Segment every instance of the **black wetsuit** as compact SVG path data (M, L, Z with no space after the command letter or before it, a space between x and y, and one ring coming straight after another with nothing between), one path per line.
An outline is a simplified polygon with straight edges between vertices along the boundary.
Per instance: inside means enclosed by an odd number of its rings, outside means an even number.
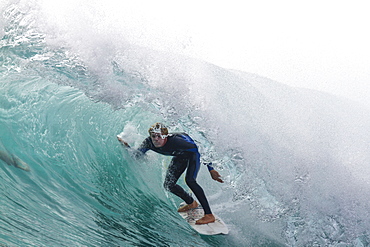
M151 150L164 155L174 156L172 159L167 171L166 177L164 183L164 188L183 199L187 204L191 204L194 200L182 187L176 184L182 173L187 169L185 179L186 183L193 192L203 207L205 214L210 214L212 213L203 190L200 185L195 181L200 167L200 155L197 147L194 141L185 133L175 133L169 135L164 146L158 148L154 146L150 137L146 138L138 149L143 154L149 150ZM208 170L214 169L208 164Z

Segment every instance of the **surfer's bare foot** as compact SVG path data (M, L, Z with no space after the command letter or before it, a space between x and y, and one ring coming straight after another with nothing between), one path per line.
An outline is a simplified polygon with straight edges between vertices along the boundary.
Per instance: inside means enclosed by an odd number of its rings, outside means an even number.
M202 224L206 224L210 223L215 222L215 218L213 214L205 214L204 217L200 218L202 219L197 220L195 224L199 225Z
M187 204L183 206L178 209L178 212L185 212L191 209L199 207L198 206L198 204L194 199L193 203L189 204Z

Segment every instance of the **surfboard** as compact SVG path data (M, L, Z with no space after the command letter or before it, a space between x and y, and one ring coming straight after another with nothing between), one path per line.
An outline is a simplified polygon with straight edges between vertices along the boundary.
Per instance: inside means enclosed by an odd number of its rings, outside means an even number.
M228 234L229 231L226 225L222 220L221 218L214 214L216 221L212 223L207 224L197 225L195 223L196 221L204 216L204 211L200 204L197 208L192 209L185 212L179 212L183 219L185 219L191 227L199 233L203 235L211 235L224 234ZM180 207L186 204L184 202L180 204Z

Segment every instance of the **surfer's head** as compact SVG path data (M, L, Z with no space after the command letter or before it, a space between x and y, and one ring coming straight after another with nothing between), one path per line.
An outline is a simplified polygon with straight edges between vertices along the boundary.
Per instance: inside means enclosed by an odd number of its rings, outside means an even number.
M161 135L162 139L166 138L168 135L168 130L166 126L164 124L160 123L156 122L158 123L153 124L149 129L148 131L150 136L152 133L156 133Z
M167 140L168 132L168 130L166 126L161 123L156 123L150 127L148 131L152 141L155 147L160 147L164 146Z

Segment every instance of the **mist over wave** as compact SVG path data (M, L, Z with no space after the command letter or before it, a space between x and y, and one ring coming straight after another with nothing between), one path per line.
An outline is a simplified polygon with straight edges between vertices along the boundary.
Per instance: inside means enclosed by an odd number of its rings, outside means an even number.
M25 172L0 160L1 189L0 244L14 246L82 245L91 246L119 245L180 246L185 242L200 246L365 246L369 243L369 133L370 119L368 110L351 101L315 91L289 87L254 74L228 70L194 59L133 44L126 29L114 24L117 16L110 18L100 10L98 1L63 9L65 15L55 15L57 9L47 8L40 2L10 1L2 6L0 72L1 150L18 156L30 166L30 172ZM194 234L175 212L178 199L165 193L161 186L168 159L152 154L143 162L134 161L117 143L115 135L122 131L133 146L138 146L146 134L147 128L156 121L166 122L172 131L186 131L199 143L204 161L212 161L226 180L226 185L215 184L203 168L198 181L204 186L214 211L221 216L231 229L229 236L204 237Z

